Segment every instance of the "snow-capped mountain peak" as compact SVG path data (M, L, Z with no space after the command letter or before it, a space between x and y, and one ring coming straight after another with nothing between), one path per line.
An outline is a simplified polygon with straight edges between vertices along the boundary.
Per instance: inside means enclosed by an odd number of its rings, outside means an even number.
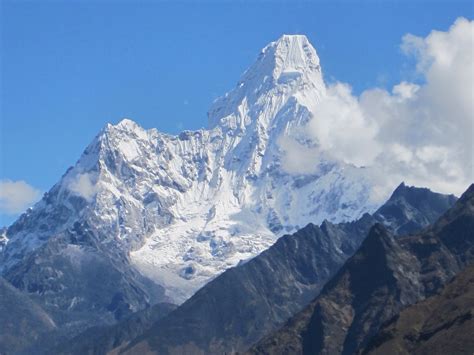
M244 74L235 88L214 102L209 112L209 130L185 131L176 136L160 133L155 129L145 130L130 119L125 119L114 125L107 125L86 149L78 161L33 209L19 219L7 232L9 240L0 265L6 271L56 234L78 223L87 225L110 250L117 248L128 253L131 262L140 272L166 288L169 296L177 302L183 301L204 283L229 267L254 256L268 247L281 235L297 230L310 222L318 224L325 220L336 222L354 219L379 207L371 199L372 187L366 171L335 161L313 161L319 168L317 173L302 175L289 174L282 167L282 151L278 140L304 127L325 91L318 55L304 35L285 35L264 48L258 59Z
M279 80L284 73L299 73L303 75L315 72L321 73L319 58L314 47L309 42L306 36L302 35L283 35L282 37L266 46L262 51L256 63L246 74L250 74L252 71L259 72L265 72L262 68L270 69L272 75L275 80Z
M289 105L288 109L293 110L299 105L306 107L313 106L326 93L318 57L315 50L304 35L283 35L279 40L272 42L264 48L256 61L243 75L236 88L214 102L208 114L210 128L220 126L225 130L237 130L242 131L251 126L260 126L266 131L271 129L272 121L278 118L278 112ZM291 115L287 115L286 120L291 121ZM284 125L288 122L280 122L280 126Z
M119 128L125 130L133 131L138 129L141 130L143 129L134 121L128 118L123 118L121 121L114 126L113 127ZM109 124L108 126L113 126Z

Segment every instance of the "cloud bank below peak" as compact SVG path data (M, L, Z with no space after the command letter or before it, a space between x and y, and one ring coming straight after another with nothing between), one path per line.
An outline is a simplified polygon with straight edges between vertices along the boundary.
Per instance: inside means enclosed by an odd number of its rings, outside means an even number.
M437 191L460 194L474 179L474 146L474 105L473 101L474 75L474 22L459 17L447 31L433 31L425 38L407 34L402 39L401 48L404 55L415 57L417 73L420 77L421 84L404 81L395 86L389 91L379 88L368 89L356 97L348 84L338 82L327 85L327 94L317 106L312 118L304 130L307 137L317 145L317 152L327 154L352 165L371 167L380 175L380 184L385 184L389 188L401 181L420 186L427 186ZM282 141L282 147L287 156L284 160L284 168L291 173L308 173L308 147L295 142Z

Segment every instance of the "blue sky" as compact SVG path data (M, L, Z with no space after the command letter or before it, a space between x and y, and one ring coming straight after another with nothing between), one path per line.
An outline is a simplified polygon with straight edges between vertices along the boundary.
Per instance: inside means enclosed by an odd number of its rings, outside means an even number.
M47 191L76 160L86 146L107 122L115 123L126 116L147 128L155 127L164 132L176 133L183 129L196 129L207 125L206 112L213 100L233 87L242 73L256 58L261 48L284 33L305 33L318 51L326 80L348 82L357 94L369 87L379 86L387 88L404 79L413 79L413 66L400 51L401 38L406 32L425 37L433 29L446 30L459 15L472 19L473 9L470 1L394 1L250 2L184 2L40 1L5 1L1 3L1 43L0 180L22 180L42 191ZM11 223L16 216L0 213L0 225Z

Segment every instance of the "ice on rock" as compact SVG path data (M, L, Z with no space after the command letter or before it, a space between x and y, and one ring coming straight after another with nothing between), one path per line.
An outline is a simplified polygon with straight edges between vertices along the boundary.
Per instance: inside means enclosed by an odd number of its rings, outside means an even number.
M278 139L305 125L325 90L319 59L305 35L286 35L264 48L256 62L244 74L235 89L214 102L209 112L209 130L186 131L176 136L161 133L154 129L146 130L131 120L125 119L115 125L108 125L89 146L76 164L31 211L21 217L8 231L9 243L3 255L2 267L8 268L37 247L52 234L69 227L78 221L85 221L104 237L104 245L129 251L130 261L140 272L167 288L169 296L177 302L184 301L206 282L226 269L254 256L270 246L279 237L311 222L317 224L326 219L332 222L355 219L377 207L370 199L371 183L363 170L335 161L315 161L318 173L297 175L287 173L281 168L282 154ZM70 176L93 172L96 195L92 203L80 198L69 189Z

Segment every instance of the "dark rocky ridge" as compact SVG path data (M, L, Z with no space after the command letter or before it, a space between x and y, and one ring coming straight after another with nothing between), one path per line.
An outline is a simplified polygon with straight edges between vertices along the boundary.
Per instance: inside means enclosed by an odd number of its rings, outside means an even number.
M474 261L474 185L471 185L454 206L449 210L432 226L417 234L396 239L381 225L375 225L357 252L326 285L319 296L308 306L284 325L281 329L266 338L248 352L254 354L284 354L289 353L315 354L332 353L351 354L365 347L381 326L404 308L440 291L445 284L462 269Z
M200 290L196 294L168 316L155 323L152 328L132 343L124 352L130 354L145 351L162 354L169 353L220 353L244 350L270 332L274 330L311 301L319 292L324 285L356 250L372 225L378 222L390 221L390 227L397 231L403 226L404 230L415 231L432 222L455 202L455 197L436 194L428 191L420 195L415 206L407 198L413 193L417 193L421 190L401 184L387 203L387 208L382 208L373 215L366 214L360 220L349 223L333 224L325 221L320 227L310 224L295 234L282 237L273 246L245 264L225 272ZM409 217L413 217L413 223L407 223ZM420 205L420 199L426 199L425 203ZM433 206L433 210L429 210L428 206Z
M375 214L379 222L383 223L387 228L392 230L395 234L400 235L408 234L432 223L436 221L439 217L442 214L454 204L457 199L454 195L433 194L433 192L426 188L417 188L409 187L402 183L396 188L391 197ZM391 228L392 224L394 228Z

